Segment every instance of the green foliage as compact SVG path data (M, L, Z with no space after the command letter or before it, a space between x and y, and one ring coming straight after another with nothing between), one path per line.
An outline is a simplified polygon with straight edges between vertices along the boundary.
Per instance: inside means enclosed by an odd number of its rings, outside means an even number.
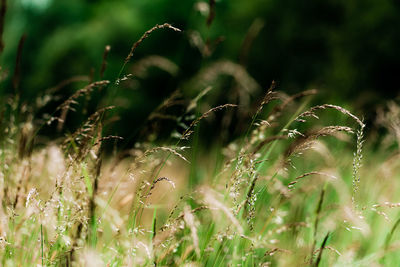
M387 19L382 14L394 15L396 4L386 0L378 9L373 1L355 2L316 1L312 6L296 1L216 1L216 18L212 21L207 3L164 1L135 3L128 1L40 1L13 1L10 5L4 37L6 48L2 55L2 70L12 69L16 52L17 65L23 62L21 72L3 76L0 112L0 258L2 266L149 266L153 265L258 266L341 266L392 265L398 262L399 190L399 143L400 139L399 106L395 100L378 110L376 123L369 126L343 106L321 103L316 90L308 90L292 95L277 90L286 85L308 88L316 79L331 80L328 86L338 85L336 78L348 88L361 77L342 79L356 68L353 50L342 56L344 46L339 45L354 31L346 28L358 23L348 17L362 18L366 24L378 25ZM253 70L264 65L264 56L274 64L275 75L283 79L280 87L275 82L266 90L261 90L270 79ZM27 40L24 50L17 49L19 29L26 27L41 34ZM250 13L265 18L248 25ZM172 24L155 24L165 18L172 18ZM217 45L220 34L226 34L226 41ZM54 23L41 32L50 17ZM331 71L345 65L346 72ZM31 19L36 19L38 24L27 24ZM256 42L267 43L267 50ZM69 76L74 77L51 87ZM155 90L161 85L165 91ZM175 10L168 15L164 10Z

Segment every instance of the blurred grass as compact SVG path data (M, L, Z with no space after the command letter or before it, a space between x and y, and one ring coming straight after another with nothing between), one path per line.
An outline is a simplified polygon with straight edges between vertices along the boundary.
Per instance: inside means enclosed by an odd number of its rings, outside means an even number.
M339 106L325 105L331 98L312 90L291 97L283 85L299 82L298 88L308 88L312 83L307 77L289 79L278 85L274 82L266 91L265 80L271 79L251 70L263 59L256 45L247 65L231 58L237 53L248 25L235 20L233 25L226 22L230 11L245 21L249 14L288 7L282 11L282 39L272 39L271 43L286 40L298 28L288 16L309 14L293 11L303 5L289 1L282 3L271 1L257 8L251 4L217 2L217 16L210 29L205 26L206 17L193 9L193 3L189 1L177 6L173 14L162 14L175 3L159 1L155 3L137 3L100 1L94 4L78 1L51 3L47 9L35 9L15 0L11 4L4 38L7 50L2 54L2 69L5 79L2 83L0 114L0 257L2 266L145 266L149 265L208 266L303 266L395 266L398 261L399 179L399 104L394 100L375 110L374 121L368 120L365 132L361 122L350 111L363 118L355 103ZM12 90L11 83L18 29L46 10L50 13L33 27L39 27L53 16L56 21L44 32L27 43L24 49L20 90ZM177 19L175 26L186 26L183 34L159 30L155 32L139 46L130 63L118 74L134 37L132 33L142 30L142 19L149 23L170 16ZM104 82L100 71L103 49L112 40ZM317 29L299 33L294 38L316 39L325 28L317 23ZM82 75L66 87L43 91L41 86L51 86L74 75ZM189 46L189 31L197 31L205 43ZM389 1L367 20L376 23L391 5ZM353 66L348 66L342 74L332 73L332 79L354 76ZM227 35L227 45L213 47L212 42L222 33ZM294 63L288 66L287 75L304 75ZM313 68L321 67L304 53L300 57ZM332 9L328 15L335 21L340 11ZM357 4L336 4L351 11ZM298 60L290 51L291 45L280 48ZM326 11L326 5L321 3L315 10ZM146 57L150 52L167 56ZM224 55L232 55L230 60L220 60ZM359 80L340 80L349 84ZM366 2L367 9L375 4ZM65 11L61 18L56 15Z

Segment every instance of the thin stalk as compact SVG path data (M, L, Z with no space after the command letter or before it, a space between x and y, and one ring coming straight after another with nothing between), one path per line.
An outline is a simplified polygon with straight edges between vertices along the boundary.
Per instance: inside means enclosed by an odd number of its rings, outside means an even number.
M41 240L41 263L43 267L44 265L44 247L43 232L43 227L42 222L40 226Z
M322 254L326 246L326 244L330 235L330 233L328 232L325 237L321 245L319 253L316 261L314 266L317 267L318 267L322 258Z
M325 185L323 189L321 191L319 200L315 215L314 227L313 232L313 243L311 251L311 256L310 258L312 263L315 248L317 240L317 233L319 221L319 217L320 211L321 211L325 193L326 186L326 182Z

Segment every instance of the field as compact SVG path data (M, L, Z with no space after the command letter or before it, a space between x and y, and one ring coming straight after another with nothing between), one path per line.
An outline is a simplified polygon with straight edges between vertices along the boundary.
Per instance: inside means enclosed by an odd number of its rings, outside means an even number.
M226 60L217 61L203 69L181 88L176 89L147 117L143 125L132 125L132 136L122 137L113 133L113 123L118 120L119 103L118 92L131 84L136 77L148 74L147 70L154 67L173 74L176 66L163 57L149 57L136 62L132 58L137 48L146 45L146 39L162 30L173 36L182 30L167 23L154 26L134 42L118 72L105 77L110 46L105 47L101 66L95 74L66 80L40 94L29 102L21 100L20 76L17 66L12 74L1 73L2 80L12 79L13 92L0 100L0 257L2 266L393 266L399 262L400 186L400 105L393 100L378 110L374 127L365 122L362 114L348 106L322 102L318 90L312 89L288 95L273 80L269 88L260 88L242 65ZM216 91L221 76L230 76L232 102L219 103ZM72 83L80 88L67 97L60 97L59 90ZM68 124L73 112L82 114L83 120ZM22 37L15 63L20 64L23 42ZM263 97L254 99L251 93L261 90ZM189 87L194 89L191 94L184 90Z

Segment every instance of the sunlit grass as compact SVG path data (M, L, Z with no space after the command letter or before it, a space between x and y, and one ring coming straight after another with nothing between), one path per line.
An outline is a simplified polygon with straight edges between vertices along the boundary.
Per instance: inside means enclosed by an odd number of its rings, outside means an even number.
M121 144L125 141L122 137L104 134L104 130L113 120L113 106L99 104L98 110L88 115L78 128L58 139L39 142L44 128L62 131L69 112L91 97L95 90L106 90L108 98L104 102L111 103L120 85L133 77L123 73L135 48L154 30L165 27L178 31L167 23L153 28L134 44L115 81L102 80L92 81L59 104L52 114L43 117L32 107L20 102L17 90L2 107L0 147L1 206L0 210L1 260L3 266L127 266L144 265L267 266L330 265L347 266L393 265L399 260L397 239L399 196L399 157L397 145L400 128L397 117L398 105L392 101L387 111L382 110L379 124L389 129L386 139L375 149L365 133L365 123L344 107L324 103L310 108L310 100L318 91L308 90L290 97L277 90L275 82L255 104L247 101L252 91L261 89L240 65L225 61L206 67L186 87L203 85L190 100L178 89L148 117L154 125L163 120L172 120L176 128L158 140L156 131L143 128L146 138L130 147L106 151L107 143ZM207 98L221 75L230 75L243 93L232 104L212 105ZM207 133L214 138L211 146L201 140L202 127L216 117L221 115L219 128L227 134L238 118L245 121L244 131L225 145L221 143L218 132ZM181 114L169 111L175 106L180 106ZM49 92L45 102L57 101ZM40 96L34 103L41 103L45 96ZM147 61L141 61L142 72ZM153 56L151 63L161 59ZM101 66L105 66L106 53Z

